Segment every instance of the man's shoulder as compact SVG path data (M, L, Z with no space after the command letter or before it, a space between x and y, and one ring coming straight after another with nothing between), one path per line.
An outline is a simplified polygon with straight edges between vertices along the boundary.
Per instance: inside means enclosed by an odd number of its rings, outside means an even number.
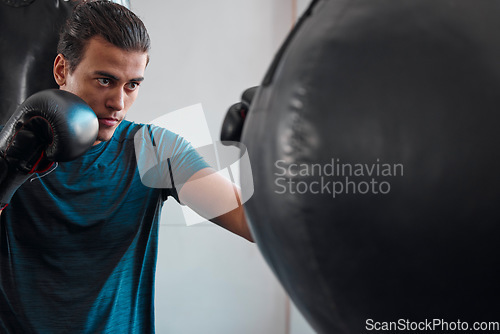
M177 143L184 140L182 136L170 130L165 127L154 124L146 124L130 122L128 122L133 123L124 125L130 127L128 131L133 134L136 140L143 140L147 139L149 141L168 143Z
M117 140L124 137L132 137L140 130L145 131L149 133L162 133L163 135L167 134L170 136L179 136L178 134L171 131L163 127L153 124L137 123L133 121L123 120L117 128L115 132L115 136Z
M119 142L123 142L123 141L133 139L135 135L144 125L145 124L136 123L132 121L127 120L123 120L116 129L114 134L113 135L113 140L115 140Z

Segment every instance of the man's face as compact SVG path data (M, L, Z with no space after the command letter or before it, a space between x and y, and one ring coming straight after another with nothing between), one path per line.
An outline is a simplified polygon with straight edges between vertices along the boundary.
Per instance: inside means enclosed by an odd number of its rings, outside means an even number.
M146 53L134 51L126 51L115 46L105 40L100 35L90 39L87 43L82 60L73 72L69 72L69 64L61 54L57 56L54 66L54 76L61 89L68 91L77 95L89 104L96 114L99 121L99 130L97 140L94 145L104 141L110 140L116 128L123 119L137 97L139 85L143 79L148 57Z

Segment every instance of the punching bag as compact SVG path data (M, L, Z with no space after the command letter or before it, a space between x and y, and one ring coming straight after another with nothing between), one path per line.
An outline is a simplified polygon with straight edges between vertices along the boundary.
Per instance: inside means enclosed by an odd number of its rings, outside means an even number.
M57 52L57 46L60 29L74 7L81 0L0 0L0 52L1 56L0 67L0 125L4 125L18 106L30 96L39 91L51 88L58 88L53 77L53 65ZM129 7L129 0L116 2Z
M30 96L39 91L50 88L58 88L52 74L53 64L57 51L58 34L60 28L72 10L74 1L52 0L0 0L0 29L2 33L0 40L0 51L1 55L0 70L0 125L5 124L17 107Z
M244 205L255 240L268 263L298 308L318 333L337 333L394 332L398 330L414 331L431 329L440 333L456 330L472 330L475 322L498 321L500 286L500 213L496 206L500 201L500 155L497 150L500 145L500 2L493 0L315 0L311 4L278 53L252 103L243 130L242 141L248 149L253 175L254 196Z

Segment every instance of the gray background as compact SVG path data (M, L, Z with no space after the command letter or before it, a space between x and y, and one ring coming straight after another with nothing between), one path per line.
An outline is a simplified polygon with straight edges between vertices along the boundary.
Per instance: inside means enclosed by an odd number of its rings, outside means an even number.
M180 126L186 129L186 139L190 140L189 133L210 133L211 140L218 140L222 121L229 106L238 101L243 90L260 83L274 55L300 14L310 1L296 0L215 0L211 1L193 0L131 0L131 8L146 24L152 40L151 60L137 100L127 118L136 122L147 123L178 109L198 103L202 104L207 124L184 117ZM156 295L156 333L213 334L305 334L314 333L295 308L263 259L256 246L208 222L187 227L181 207L170 198L164 208L160 228L160 245L158 257Z

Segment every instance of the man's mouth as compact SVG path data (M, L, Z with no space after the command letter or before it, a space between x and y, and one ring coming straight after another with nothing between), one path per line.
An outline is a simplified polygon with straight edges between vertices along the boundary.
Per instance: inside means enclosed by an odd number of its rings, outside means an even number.
M99 118L98 120L101 125L112 127L118 124L119 123L119 119L113 118Z

